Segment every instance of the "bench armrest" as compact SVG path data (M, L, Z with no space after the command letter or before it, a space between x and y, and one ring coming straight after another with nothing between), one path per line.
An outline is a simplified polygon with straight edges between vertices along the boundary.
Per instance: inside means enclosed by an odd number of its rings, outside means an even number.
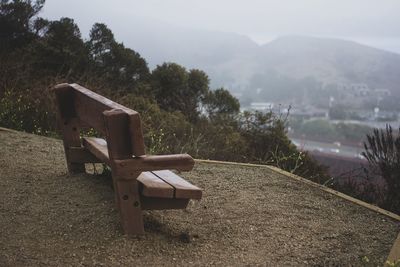
M193 169L195 163L193 159L190 155L186 154L175 154L171 155L153 155L131 158L133 159L114 160L114 165L117 175L125 176L130 176L130 174L138 172L151 171L171 169L181 171L189 171Z

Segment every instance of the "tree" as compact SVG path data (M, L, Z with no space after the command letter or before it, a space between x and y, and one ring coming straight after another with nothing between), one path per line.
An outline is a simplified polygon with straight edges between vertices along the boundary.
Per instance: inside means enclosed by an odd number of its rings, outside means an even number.
M229 91L223 88L219 88L219 89L209 92L204 99L203 103L206 111L211 118L220 115L233 115L237 114L240 110L240 104L237 98L231 95Z
M86 44L89 51L91 62L91 70L92 74L103 78L113 87L122 88L126 91L132 91L137 86L140 81L147 80L149 76L149 70L146 61L136 52L115 41L113 33L105 24L99 23L95 23L90 32L90 39Z
M28 53L25 51L37 38L35 27L39 27L38 19L36 17L42 8L45 0L29 1L16 0L12 1L2 0L0 2L0 87L0 98L3 96L7 88L14 87L15 89L17 81L28 80L25 76L29 71L30 62L26 59Z
M169 111L173 111L180 110L189 120L193 122L198 118L199 112L199 106L202 99L204 98L208 91L209 80L207 75L202 71L194 69L188 72L184 67L174 63L165 63L160 65L153 71L151 80L155 98L162 109Z
M106 57L110 55L112 47L116 42L114 36L112 32L105 24L101 23L95 23L92 28L90 32L90 38L87 44L90 55L93 61L97 63L99 66L103 66L107 63Z
M146 62L138 53L131 49L125 48L123 44L116 43L112 45L111 51L112 55L108 70L111 75L111 79L115 79L114 82L120 86L124 87L131 91L140 81L147 80L149 75L149 70Z
M198 119L199 113L199 106L202 101L209 91L209 78L205 72L197 69L191 69L188 74L188 91L186 95L186 103L185 107L184 114L188 114L188 120L194 122Z
M67 18L61 18L61 20L49 22L48 29L40 40L33 49L35 70L39 70L38 75L44 75L64 77L68 79L70 77L74 79L82 75L87 65L87 54L86 49L82 40L80 31L73 19Z
M387 125L385 130L381 130L375 129L371 135L367 135L367 142L364 143L365 150L362 154L368 161L370 168L368 172L373 175L379 175L386 181L383 207L389 210L400 214L400 135L400 127L398 133L394 135L391 125Z
M29 0L17 0L13 1L5 0L0 1L0 16L1 52L5 52L17 49L31 42L35 37L33 30L33 26L34 24L33 19L41 10L46 0L37 0L33 2Z
M165 63L161 65L158 65L152 73L151 77L153 90L154 90L154 95L157 102L161 108L167 111L183 110L185 103L185 92L188 87L188 76L187 72L185 68L175 63Z

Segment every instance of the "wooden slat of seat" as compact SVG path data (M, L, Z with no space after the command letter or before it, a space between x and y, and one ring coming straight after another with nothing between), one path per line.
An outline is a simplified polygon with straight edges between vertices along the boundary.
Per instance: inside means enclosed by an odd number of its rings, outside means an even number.
M163 180L157 176L150 172L143 172L137 179L142 185L142 195L149 197L170 198L174 198L174 188ZM84 146L94 155L102 161L108 164L109 160L107 147L107 143L104 139L98 138L88 137L84 137L83 142Z
M167 170L163 170L161 171L155 171L151 172L153 173L169 184L175 188L175 198L201 199L202 195L202 190L199 188L193 185L182 178L171 171Z
M95 156L103 162L109 165L110 165L110 161L108 153L107 144L105 140L100 138L88 137L84 137L83 139L83 143L84 147L88 150Z
M151 197L189 199L201 199L202 195L202 190L188 182L171 171L167 170L162 170L160 171L144 172L138 177L138 181L142 184L142 192L144 196ZM110 165L110 160L108 156L107 143L104 139L91 137L83 137L83 144L86 148L88 150L100 160Z
M174 196L174 188L170 185L161 179L157 176L150 172L144 172L140 174L140 175L137 179L142 185L142 194L147 197L171 198L175 197Z

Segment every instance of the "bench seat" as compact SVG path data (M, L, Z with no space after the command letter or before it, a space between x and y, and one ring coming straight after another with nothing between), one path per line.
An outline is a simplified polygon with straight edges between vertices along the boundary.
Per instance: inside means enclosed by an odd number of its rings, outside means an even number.
M152 171L145 171L140 174L137 179L139 183L140 194L146 197L163 198L188 199L201 199L202 195L202 190L188 182L170 170L156 170ZM108 153L107 143L103 138L83 137L83 146L99 160L109 165L111 164ZM151 157L152 156L144 156L140 158Z

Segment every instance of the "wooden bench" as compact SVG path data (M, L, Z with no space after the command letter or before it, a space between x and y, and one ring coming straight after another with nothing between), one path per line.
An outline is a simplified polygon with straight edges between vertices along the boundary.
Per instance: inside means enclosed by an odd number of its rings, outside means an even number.
M54 89L58 111L58 125L62 135L68 170L71 174L85 172L85 163L103 162L111 168L115 195L115 201L118 208L123 229L126 234L140 234L144 233L142 210L185 209L190 199L202 199L202 190L191 184L170 170L189 171L194 167L194 160L188 154L166 155L155 156L151 155L146 155L140 117L138 113L89 90L77 84L58 84ZM106 138L80 137L80 129L89 127L93 128Z

